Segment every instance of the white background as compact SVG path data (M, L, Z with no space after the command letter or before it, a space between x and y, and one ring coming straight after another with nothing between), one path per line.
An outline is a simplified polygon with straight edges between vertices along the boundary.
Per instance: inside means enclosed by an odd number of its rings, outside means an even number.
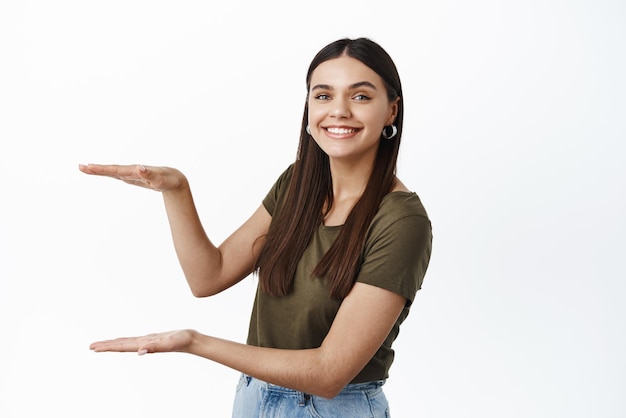
M434 250L428 275L395 345L397 356L386 389L394 417L626 417L625 247L626 3L617 0L435 1L208 1L2 1L0 7L0 416L4 418L47 416L82 417L228 417L238 373L210 361L186 355L93 354L87 347L94 340L188 327L221 337L244 342L256 279L251 277L229 291L209 299L192 298L176 261L160 194L81 174L78 163L138 163L176 166L189 176L199 211L209 235L218 244L253 212L279 173L294 159L305 93L304 75L312 56L322 47L337 38L366 36L380 43L395 59L403 80L406 110L399 176L421 196L433 222Z

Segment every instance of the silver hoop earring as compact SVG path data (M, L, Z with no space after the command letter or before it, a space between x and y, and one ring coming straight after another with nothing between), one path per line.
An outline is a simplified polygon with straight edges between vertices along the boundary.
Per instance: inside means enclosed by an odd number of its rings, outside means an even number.
M310 127L308 124L305 129L306 133L309 135L311 135Z
M382 133L383 138L389 140L395 137L397 133L397 129L395 125L392 124L392 125L384 127ZM387 132L387 128L391 128L391 134L388 134Z

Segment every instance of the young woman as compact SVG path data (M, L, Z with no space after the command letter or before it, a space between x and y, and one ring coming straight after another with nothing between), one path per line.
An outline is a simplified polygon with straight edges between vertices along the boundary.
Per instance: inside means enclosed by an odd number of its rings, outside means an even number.
M194 330L182 330L92 343L91 350L150 353L178 351L201 356L242 372L236 392L233 417L389 417L389 410L382 388L395 354L391 347L423 281L431 253L431 225L420 199L395 176L403 119L402 87L394 62L380 46L367 38L337 40L323 48L313 59L306 77L307 95L296 161L284 171L253 215L218 247L206 235L197 214L186 177L176 169L165 167L101 165L80 165L80 170L87 174L107 176L162 192L176 252L192 293L199 298L217 294L255 272L260 280L251 316L247 345L202 334Z

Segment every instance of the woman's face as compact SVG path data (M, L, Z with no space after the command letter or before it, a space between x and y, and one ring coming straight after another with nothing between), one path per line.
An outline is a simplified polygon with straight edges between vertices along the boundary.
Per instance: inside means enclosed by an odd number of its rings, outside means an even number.
M358 60L347 56L342 56L322 63L312 72L308 97L308 121L311 134L314 139L331 160L340 160L353 163L362 161L373 163L382 131L384 127L393 123L398 112L398 98L390 103L382 80L378 74Z

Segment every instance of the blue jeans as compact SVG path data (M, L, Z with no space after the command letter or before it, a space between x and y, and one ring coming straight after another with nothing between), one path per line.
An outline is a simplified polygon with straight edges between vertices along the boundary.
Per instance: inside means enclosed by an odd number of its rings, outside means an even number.
M233 418L357 418L390 418L388 403L382 388L384 381L377 381L347 385L335 398L328 399L267 383L243 374L238 382L233 409Z

